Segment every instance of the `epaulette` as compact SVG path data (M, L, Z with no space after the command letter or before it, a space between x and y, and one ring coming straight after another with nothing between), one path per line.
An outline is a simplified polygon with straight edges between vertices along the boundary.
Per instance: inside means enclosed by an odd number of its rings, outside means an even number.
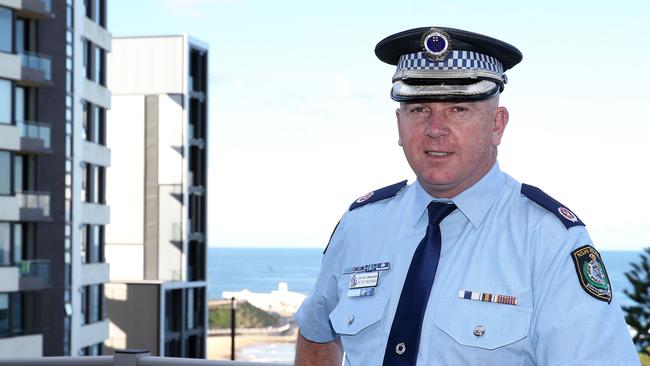
M549 211L555 215L560 219L567 229L576 226L586 226L573 212L538 188L527 184L522 184L521 193L522 194L531 200Z
M368 193L360 197L351 204L349 208L349 212L353 210L369 203L375 202L389 198L395 196L407 183L407 179L398 183L376 190Z

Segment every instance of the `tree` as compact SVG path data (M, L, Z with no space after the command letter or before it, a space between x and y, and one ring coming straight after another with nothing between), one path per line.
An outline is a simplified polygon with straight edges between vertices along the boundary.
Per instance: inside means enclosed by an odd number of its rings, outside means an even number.
M624 274L633 287L633 292L626 289L623 291L628 297L636 303L635 305L622 307L626 314L625 319L628 325L635 330L636 333L633 338L633 341L642 354L650 356L649 346L650 348L650 247L644 249L644 253L640 255L641 263L631 263L632 267L630 271Z

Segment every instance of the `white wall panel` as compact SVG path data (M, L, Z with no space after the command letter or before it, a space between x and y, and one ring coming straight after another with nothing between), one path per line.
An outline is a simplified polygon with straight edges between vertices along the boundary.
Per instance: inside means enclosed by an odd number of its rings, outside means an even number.
M9 356L12 358L34 358L43 356L43 336L39 334L34 335L22 336L0 339L0 355Z
M16 151L20 149L20 130L17 126L13 125L0 124L0 150L11 150Z
M19 210L17 198L14 196L0 196L0 221L18 221L19 217Z
M81 285L84 286L105 283L109 281L109 263L90 263L88 264L82 264L81 277Z
M99 343L103 343L106 338L107 340L109 333L109 320L105 320L103 321L82 326L80 331L79 348L83 348L89 346Z
M21 78L21 65L20 56L14 54L10 54L2 52L0 52L0 78L5 78L9 79L18 80Z
M0 293L7 292L13 292L18 291L19 285L19 267L0 267ZM0 355L2 354L0 351Z
M106 244L143 244L144 190L144 96L113 96L113 108L107 112L108 127L107 132L107 146L114 146L111 155L111 167L107 169L106 188L106 202L112 209L111 224L106 227Z
M105 248L105 256L106 262L115 264L110 269L110 281L133 280L144 280L143 256L144 246L140 244L134 244L130 245L126 244L120 244L118 245L107 245Z
M110 166L111 152L107 147L87 141L83 141L82 146L83 160L94 165L98 165L106 167Z
M182 174L184 169L183 162L183 147L184 143L183 118L185 112L182 107L183 99L182 95L161 95L159 99L159 184L163 185L168 184L182 184Z
M169 37L129 38L113 38L113 51L108 56L108 87L115 94L180 94L184 92L183 84L184 72L184 49L182 36L167 36Z

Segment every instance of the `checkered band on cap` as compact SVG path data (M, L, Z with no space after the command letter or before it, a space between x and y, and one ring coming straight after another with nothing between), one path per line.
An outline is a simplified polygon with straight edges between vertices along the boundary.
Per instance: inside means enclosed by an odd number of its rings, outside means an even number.
M403 55L401 56L397 65L397 71L406 70L483 70L502 75L503 73L503 65L495 58L487 55L472 51L453 50L445 60L434 61L425 56L425 52L420 52Z

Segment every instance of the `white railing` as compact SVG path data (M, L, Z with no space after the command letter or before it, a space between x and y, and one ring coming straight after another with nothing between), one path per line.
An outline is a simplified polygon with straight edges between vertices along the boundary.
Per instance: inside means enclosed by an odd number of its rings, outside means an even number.
M49 217L50 213L50 192L22 191L24 192L16 192L16 196L18 200L20 209L21 208L38 209L42 209L44 217Z
M168 366L231 366L290 366L286 364L258 363L252 362L211 360L167 357L156 357L150 356L149 352L133 350L127 350L125 351L116 351L115 356L95 356L73 357L47 357L18 359L0 358L0 366Z
M43 79L47 81L51 81L51 57L47 55L40 54L33 52L24 51L20 53L21 58L21 62L22 66L26 68L40 70L43 74Z
M17 121L16 123L19 128L21 132L21 137L26 138L35 139L39 139L43 141L43 145L46 149L50 149L51 137L51 125L47 123L38 122L30 121Z

